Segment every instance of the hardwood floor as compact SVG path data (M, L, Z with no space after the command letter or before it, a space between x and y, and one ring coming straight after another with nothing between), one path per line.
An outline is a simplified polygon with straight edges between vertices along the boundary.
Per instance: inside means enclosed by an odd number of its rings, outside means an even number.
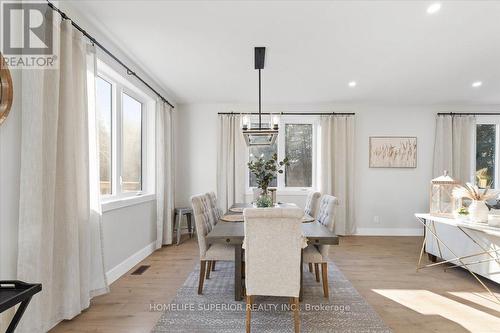
M464 270L449 270L445 273L442 268L436 267L415 273L415 266L421 241L420 237L355 237L342 237L340 246L332 247L329 255L357 289L387 324L396 332L500 332L500 306L484 299L484 291L477 282ZM199 264L197 243L194 237L178 246L170 246L156 252L138 265L152 265L143 275L130 275L130 272L111 285L111 293L93 299L91 307L73 320L64 322L55 327L51 332L103 332L138 333L149 332L162 313L150 310L150 304L159 304L168 303L173 297L195 265ZM500 294L500 285L488 283L490 287Z

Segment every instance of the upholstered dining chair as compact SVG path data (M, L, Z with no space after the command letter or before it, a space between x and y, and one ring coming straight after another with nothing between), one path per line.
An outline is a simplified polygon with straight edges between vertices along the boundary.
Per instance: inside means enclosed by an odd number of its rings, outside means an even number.
M244 210L244 232L245 266L246 300L247 304L246 311L246 333L250 332L251 314L251 307L254 301L254 296L267 296L290 297L294 318L295 333L300 331L299 303L301 264L301 251L308 243L303 236L301 227L303 212L300 208L248 208Z
M199 279L198 294L202 294L205 277L209 280L212 267L212 263L216 261L234 261L234 246L223 244L216 244L208 245L206 241L206 236L212 229L215 224L214 217L214 213L211 208L210 199L206 193L201 195L196 195L191 197L191 201L195 220L200 257L200 274Z
M214 225L218 223L223 214L221 209L219 208L216 195L215 192L211 191L211 192L206 193L210 201L211 207L214 217ZM209 263L209 267L211 271L215 270L216 261L214 260ZM210 274L208 270L208 274Z
M317 212L318 204L321 195L319 192L315 192L311 191L308 195L305 206L304 211L304 213L310 216L315 217Z
M222 215L222 212L218 205L217 200L216 194L212 191L205 194L209 197L212 210L214 214L214 223L217 224Z
M320 281L319 272L319 265L321 265L321 271L323 286L324 297L329 298L328 279L328 257L329 245L321 245L317 246L312 244L307 246L303 253L303 262L308 264L310 272L312 269L313 264L317 283ZM316 218L317 221L332 231L334 230L334 215L337 198L329 195L323 195L320 201L318 212Z

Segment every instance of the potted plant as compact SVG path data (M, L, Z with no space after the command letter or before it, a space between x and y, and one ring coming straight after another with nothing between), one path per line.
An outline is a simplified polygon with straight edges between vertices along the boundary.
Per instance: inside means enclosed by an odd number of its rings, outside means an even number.
M272 158L268 160L262 159L264 158L259 158L248 163L248 167L251 173L255 175L256 180L258 187L261 191L260 195L256 202L257 207L270 207L273 205L272 199L268 194L268 188L272 181L276 178L278 173L283 173L283 168L290 165L288 158L286 156L282 161L278 161L278 157L277 154L273 154Z
M456 198L467 198L473 201L468 208L469 216L471 222L484 223L488 221L488 216L489 210L486 204L486 200L492 199L498 196L499 192L490 189L489 184L484 190L477 188L479 187L470 183L466 183L464 186L460 186L456 187L453 191L453 196Z
M487 174L488 170L487 168L482 168L476 172L477 183L480 188L486 188L490 182L491 177Z

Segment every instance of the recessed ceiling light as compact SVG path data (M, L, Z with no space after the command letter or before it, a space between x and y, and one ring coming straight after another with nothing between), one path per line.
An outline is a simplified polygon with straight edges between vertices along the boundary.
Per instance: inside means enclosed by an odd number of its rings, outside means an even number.
M476 81L472 83L472 87L476 88L481 87L483 83L481 82L483 81Z
M429 5L427 9L427 13L430 14L434 14L438 12L441 8L441 4L439 3L434 3L430 5Z
M348 84L349 87L356 87L357 83L356 81L350 81Z

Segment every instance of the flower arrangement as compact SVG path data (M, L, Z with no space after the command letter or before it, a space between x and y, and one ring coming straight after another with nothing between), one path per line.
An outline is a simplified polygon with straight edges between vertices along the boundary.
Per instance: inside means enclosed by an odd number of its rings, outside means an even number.
M499 192L491 190L489 185L485 187L484 191L477 186L467 182L464 186L458 186L454 188L452 193L454 197L459 199L466 198L475 201L484 201L498 197Z
M277 176L278 173L283 173L283 168L290 165L289 159L286 156L282 161L278 161L278 157L277 154L273 154L272 158L266 161L262 157L248 163L248 167L250 172L255 175L258 187L262 190L262 196L268 197L267 195L267 191L270 184ZM260 203L258 199L257 206L260 207L268 207L272 206L272 200L267 200L262 199Z

